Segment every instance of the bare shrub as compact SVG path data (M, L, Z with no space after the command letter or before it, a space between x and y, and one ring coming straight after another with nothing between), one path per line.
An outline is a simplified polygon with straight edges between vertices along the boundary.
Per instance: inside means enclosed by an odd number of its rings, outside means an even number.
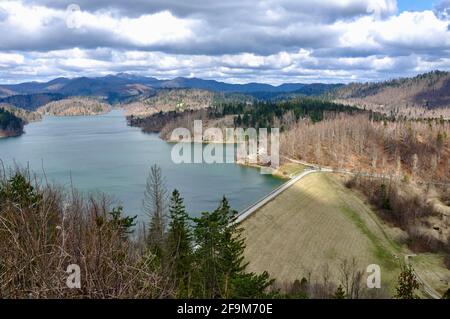
M74 190L67 192L53 185L44 185L30 178L28 174L14 173L9 176L5 173L0 183L0 297L20 298L153 298L170 296L171 292L152 262L154 256L139 248L139 244L129 238L128 229L123 227L120 210L115 209L116 215L112 214L108 198L104 196L98 196L85 199ZM66 284L67 275L66 270L69 264L77 264L81 269L81 289L69 289Z

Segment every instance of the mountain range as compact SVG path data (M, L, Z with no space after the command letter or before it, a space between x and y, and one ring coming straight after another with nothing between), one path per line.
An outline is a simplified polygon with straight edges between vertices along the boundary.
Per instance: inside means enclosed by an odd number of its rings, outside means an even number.
M315 83L311 84L295 83L287 83L277 86L261 83L233 84L212 80L179 77L172 79L160 79L125 73L100 77L57 78L47 82L29 82L17 84L0 85L0 104L6 104L32 111L51 102L76 96L95 97L112 104L119 102L126 104L132 102L145 100L169 89L196 89L222 93L232 93L243 94L263 100L272 99L288 99L299 95L310 96L319 96L333 101L394 115L402 115L410 117L423 117L450 116L450 72L434 71L408 78L396 79L382 82L339 84L333 84Z
M242 93L257 96L262 94L270 96L287 93L294 93L308 95L318 95L341 86L340 84L319 84L287 83L277 86L262 83L232 84L211 80L207 80L196 78L189 78L179 77L167 80L163 80L152 77L147 77L124 73L120 73L115 75L109 75L102 77L57 78L48 82L31 82L16 84L0 85L0 97L4 99L11 99L11 96L29 95L42 94L38 97L42 98L44 93L47 98L53 99L59 99L63 96L101 96L107 99L111 103L122 101L135 96L144 95L150 96L154 95L156 90L163 89L188 88L202 89L216 92L237 93ZM16 97L16 100L21 99Z

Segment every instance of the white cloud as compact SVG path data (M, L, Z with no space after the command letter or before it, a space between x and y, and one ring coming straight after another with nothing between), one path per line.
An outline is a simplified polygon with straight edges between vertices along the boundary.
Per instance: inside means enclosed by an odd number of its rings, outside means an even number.
M198 26L200 23L191 19L181 19L177 18L167 11L142 16L135 18L126 18L128 17L119 18L113 17L110 13L106 14L94 14L87 12L83 12L77 13L75 17L77 26L82 32L92 30L101 30L112 35L117 39L125 43L129 43L138 46L145 46L159 44L176 43L182 41L187 41L194 36L193 28Z
M432 11L398 13L396 0L264 0L230 0L220 3L203 0L186 1L182 0L132 0L128 1L110 0L78 0L81 10L74 16L77 20L75 29L68 28L66 6L73 1L59 0L0 0L0 78L1 82L43 79L60 76L95 75L125 71L160 77L195 75L199 77L212 78L238 82L253 81L285 82L344 81L388 78L436 68L449 69L450 37L448 7L442 6Z
M2 53L0 51L0 68L3 67L7 67L13 65L19 65L24 63L24 56L20 54Z

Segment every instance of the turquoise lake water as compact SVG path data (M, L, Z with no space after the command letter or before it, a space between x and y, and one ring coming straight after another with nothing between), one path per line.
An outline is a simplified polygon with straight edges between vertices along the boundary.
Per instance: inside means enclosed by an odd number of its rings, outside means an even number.
M266 175L261 175L258 169L244 167L233 164L174 164L171 159L171 152L173 145L162 140L155 134L143 134L139 128L129 127L121 110L115 110L105 115L86 117L46 117L40 122L32 123L26 126L24 135L14 138L0 139L0 158L6 167L17 165L21 167L29 166L34 173L41 176L44 170L48 180L69 187L72 179L73 185L84 193L91 192L102 192L111 196L124 207L127 214L143 217L142 204L146 178L151 165L157 164L161 167L166 180L167 187L170 191L177 188L185 199L185 204L191 215L196 216L201 212L215 209L223 195L227 197L234 209L242 210L281 184L282 180ZM232 156L233 146L228 144L226 155ZM205 147L200 144L193 147Z

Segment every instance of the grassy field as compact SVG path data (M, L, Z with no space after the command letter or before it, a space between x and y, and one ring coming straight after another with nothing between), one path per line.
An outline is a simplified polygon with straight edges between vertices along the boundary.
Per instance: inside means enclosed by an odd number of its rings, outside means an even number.
M271 201L242 223L247 241L246 255L250 270L257 272L268 271L281 284L307 277L310 272L319 280L327 268L330 272L330 280L338 284L341 278L340 265L343 260L355 258L361 270L365 270L369 264L379 264L382 271L382 283L386 293L392 297L399 271L399 266L406 254L412 254L405 246L399 244L406 236L402 230L383 223L364 201L362 196L344 187L340 179L331 174L317 173L306 177ZM442 256L431 254L422 254L409 259L419 276L423 280L441 294L449 287L450 271L444 267ZM293 171L300 167L292 167Z
M398 274L398 261L401 256L400 249L386 234L375 215L362 201L333 177L323 174L312 174L303 179L242 223L247 241L246 257L249 262L250 270L258 272L266 270L280 283L288 283L306 276L310 272L319 278L328 268L330 272L330 279L337 284L340 279L340 265L343 260L355 258L361 270L365 270L369 264L379 264L382 269L382 281L392 292L393 284Z
M450 287L450 271L443 266L443 262L444 256L436 254L426 253L428 254L420 254L417 256L410 258L410 262L413 266L419 276L430 285L441 295Z

